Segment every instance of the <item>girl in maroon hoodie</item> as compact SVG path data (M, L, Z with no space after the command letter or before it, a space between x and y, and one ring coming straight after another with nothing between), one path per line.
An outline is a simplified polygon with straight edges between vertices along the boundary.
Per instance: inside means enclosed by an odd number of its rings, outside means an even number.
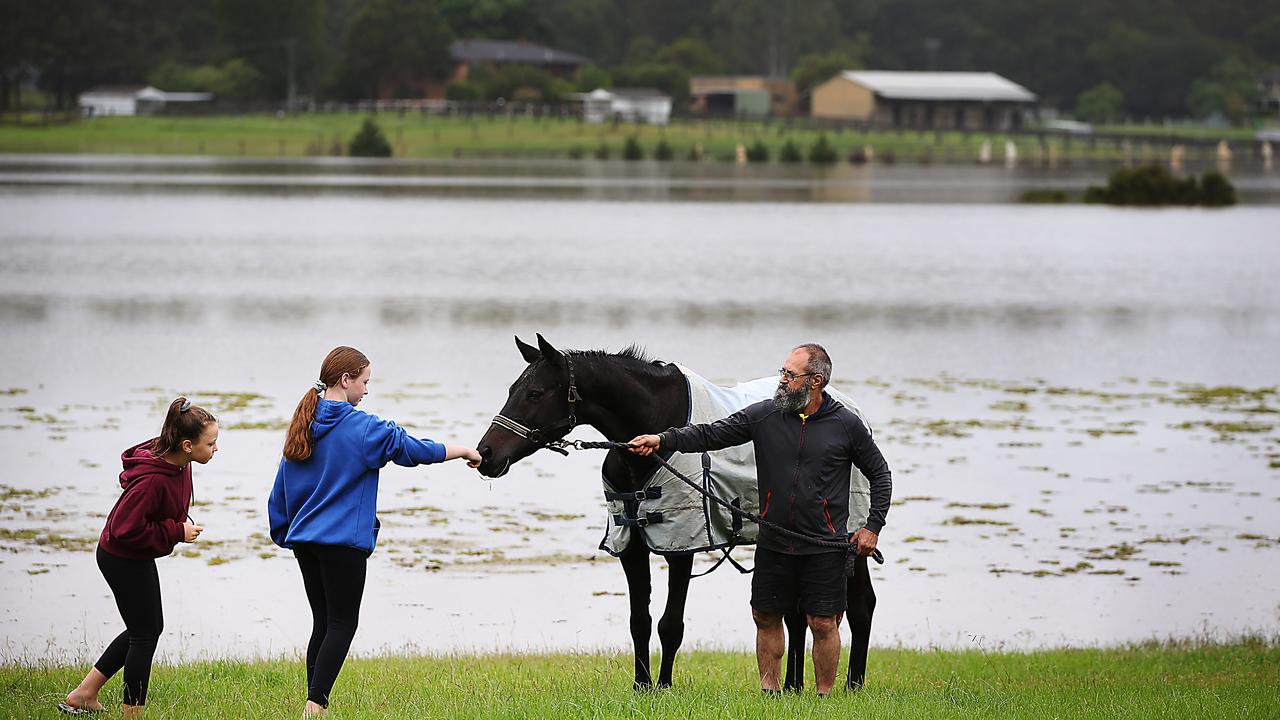
M206 464L217 451L218 424L213 415L180 396L170 404L160 436L123 451L120 481L123 492L108 516L96 553L98 566L112 591L126 628L108 647L77 688L58 707L71 715L104 710L97 695L107 680L123 667L123 717L138 717L144 709L152 659L163 624L160 588L155 559L169 555L179 542L194 542L203 530L187 515L192 499L191 462Z

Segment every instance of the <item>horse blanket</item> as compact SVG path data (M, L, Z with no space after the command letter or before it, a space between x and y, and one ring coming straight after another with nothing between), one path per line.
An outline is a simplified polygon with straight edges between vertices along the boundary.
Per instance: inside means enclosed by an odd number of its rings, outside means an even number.
M661 466L643 487L646 493L656 488L659 496L627 501L619 499L607 500L608 515L605 533L599 548L616 556L629 545L632 532L638 532L653 552L698 552L756 543L759 527L749 520L737 518L730 510L712 502ZM668 463L724 501L736 504L751 513L759 514L758 486L756 481L753 445L749 444L701 454L674 453ZM779 382L776 377L759 378L730 387L721 387L677 363L687 382L690 409L687 424L710 423L754 403L772 398ZM855 466L851 473L848 530L850 534L865 525L870 505L869 482ZM825 391L850 410L871 430L858 406L846 395L829 385ZM617 492L604 478L605 493ZM704 456L709 456L709 469L704 473Z

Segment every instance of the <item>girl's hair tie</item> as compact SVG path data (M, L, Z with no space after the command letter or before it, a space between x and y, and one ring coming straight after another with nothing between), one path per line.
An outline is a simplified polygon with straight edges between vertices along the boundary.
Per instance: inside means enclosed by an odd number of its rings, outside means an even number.
M327 387L327 385L322 381L318 381L314 383L313 387L318 394L323 395Z
M192 405L191 401L187 398L183 398L183 401L179 409L180 413L189 411Z

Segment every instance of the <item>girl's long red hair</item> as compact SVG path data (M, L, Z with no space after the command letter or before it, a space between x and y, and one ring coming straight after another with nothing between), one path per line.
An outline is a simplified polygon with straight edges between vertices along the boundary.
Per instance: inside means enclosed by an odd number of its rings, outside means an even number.
M295 461L303 461L308 459L313 451L314 443L311 433L311 427L320 395L315 388L309 388L297 405L287 432L283 450L284 459ZM370 364L366 356L358 350L348 346L340 346L333 349L326 357L322 364L319 376L319 380L329 387L339 384L344 373L354 379Z

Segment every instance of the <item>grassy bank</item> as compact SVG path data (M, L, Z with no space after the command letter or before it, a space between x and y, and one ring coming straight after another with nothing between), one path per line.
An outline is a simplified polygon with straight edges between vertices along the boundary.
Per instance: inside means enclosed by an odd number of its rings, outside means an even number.
M756 689L754 657L745 653L694 652L681 655L674 690L639 694L630 689L630 659L623 654L413 658L387 657L349 660L335 690L332 718L435 717L592 717L701 718L705 717L1052 718L1280 717L1280 648L1273 642L1243 641L1225 645L1147 645L1128 648L1009 653L873 650L868 687L855 694L840 692L820 702L809 687L801 697L764 698ZM296 717L304 695L305 675L300 661L210 662L155 669L148 703L151 717L250 718ZM85 667L0 667L0 717L59 717L54 707L79 680ZM113 707L119 706L119 678L108 684L103 700Z
M646 156L652 156L660 139L669 144L676 160L684 160L700 148L705 159L733 161L739 144L748 147L760 140L767 148L771 162L777 162L785 142L791 141L805 157L821 132L776 122L679 121L664 127L627 124L592 125L572 119L494 116L452 117L386 112L376 116L397 157L420 158L477 157L592 157L606 153L611 159L621 159L627 137L637 138ZM253 116L103 118L55 124L0 125L0 153L160 154L268 157L342 156L365 115L357 113ZM874 162L976 162L984 142L989 144L991 162L1003 162L1007 140L1015 143L1020 162L1134 160L1168 161L1169 149L1155 137L1148 141L1135 134L1128 146L1083 138L1052 137L1044 147L1034 136L927 131L869 132L832 128L824 133L842 161L870 147ZM1187 148L1186 161L1212 158L1212 148ZM1235 142L1237 131L1222 131Z

